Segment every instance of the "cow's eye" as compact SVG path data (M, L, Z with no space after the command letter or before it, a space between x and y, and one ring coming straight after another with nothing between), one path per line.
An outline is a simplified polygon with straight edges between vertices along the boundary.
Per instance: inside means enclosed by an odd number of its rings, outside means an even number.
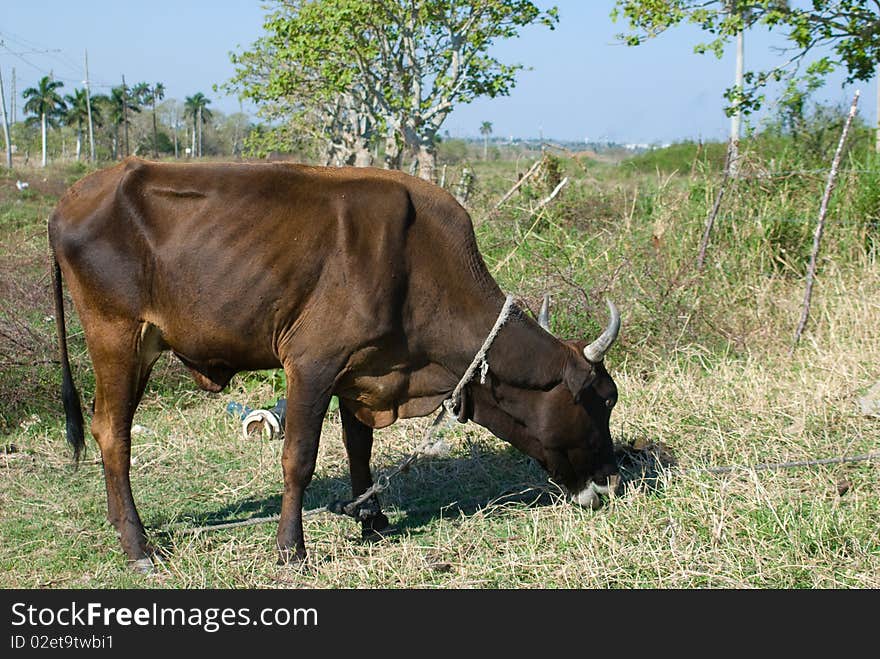
M605 403L607 408L611 409L615 406L616 402L616 398L609 398L611 399L607 399Z

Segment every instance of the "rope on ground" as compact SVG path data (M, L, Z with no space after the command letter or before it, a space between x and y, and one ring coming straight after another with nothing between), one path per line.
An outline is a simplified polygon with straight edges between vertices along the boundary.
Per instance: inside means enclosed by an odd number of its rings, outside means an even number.
M434 437L442 424L447 413L446 407L441 405L440 410L426 430L422 441L413 453L409 455L397 465L379 475L373 484L363 493L351 501L334 501L327 505L302 511L303 519L325 513L331 513L356 517L358 508L371 497L380 493L389 487L391 479L400 473L405 471L429 449L435 442ZM184 534L194 534L203 531L211 531L276 522L280 521L280 514L262 517L255 517L244 520L196 527L171 527L174 531Z

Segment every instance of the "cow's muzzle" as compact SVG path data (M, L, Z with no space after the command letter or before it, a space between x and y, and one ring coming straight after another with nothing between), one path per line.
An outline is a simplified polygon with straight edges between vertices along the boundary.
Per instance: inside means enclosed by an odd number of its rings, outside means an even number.
M583 507L595 510L601 507L605 497L613 497L617 492L620 482L620 476L616 475L609 476L605 485L600 485L593 481L589 481L580 491L572 494L572 501L577 504Z

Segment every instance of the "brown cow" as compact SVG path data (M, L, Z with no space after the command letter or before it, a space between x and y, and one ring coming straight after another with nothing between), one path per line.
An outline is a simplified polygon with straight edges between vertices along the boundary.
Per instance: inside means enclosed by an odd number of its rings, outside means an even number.
M306 555L302 526L303 493L313 476L322 422L332 395L338 395L354 496L373 484L369 465L373 429L434 411L456 386L495 323L506 298L483 264L468 213L443 189L399 172L361 168L324 168L287 164L158 164L130 158L117 166L89 175L70 188L49 219L48 233L55 260L55 291L68 439L78 460L84 447L83 419L68 363L61 284L62 272L82 322L97 382L91 428L103 459L110 522L118 529L124 551L137 568L150 569L150 554L129 481L132 419L156 358L169 349L191 370L199 386L217 393L236 372L283 367L287 378L287 409L282 460L284 488L276 543L282 560L303 560ZM538 461L582 505L595 507L616 472L608 420L618 392L601 359L619 331L619 317L612 306L612 321L601 337L592 343L558 340L515 307L489 349L487 381L473 380L463 390L457 416L477 422ZM361 518L365 531L383 529L388 522L375 500Z

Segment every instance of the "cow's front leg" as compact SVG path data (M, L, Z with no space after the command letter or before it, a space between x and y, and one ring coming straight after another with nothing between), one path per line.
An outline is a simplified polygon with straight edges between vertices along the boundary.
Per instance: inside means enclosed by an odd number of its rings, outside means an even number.
M285 422L285 435L282 456L284 486L279 524L277 532L277 545L279 552L279 563L301 563L306 557L302 520L303 496L315 470L321 427L331 397L330 390L331 383L322 384L319 379L308 377L296 368L286 365L285 370L287 381L287 406Z
M344 403L340 402L340 411L343 433L343 438L349 461L353 497L357 498L367 490L373 483L370 467L370 462L373 439L373 429L359 421L352 412L348 410ZM362 533L365 538L373 537L378 532L387 528L389 524L388 518L382 513L377 496L373 495L360 506L359 517L362 527Z

